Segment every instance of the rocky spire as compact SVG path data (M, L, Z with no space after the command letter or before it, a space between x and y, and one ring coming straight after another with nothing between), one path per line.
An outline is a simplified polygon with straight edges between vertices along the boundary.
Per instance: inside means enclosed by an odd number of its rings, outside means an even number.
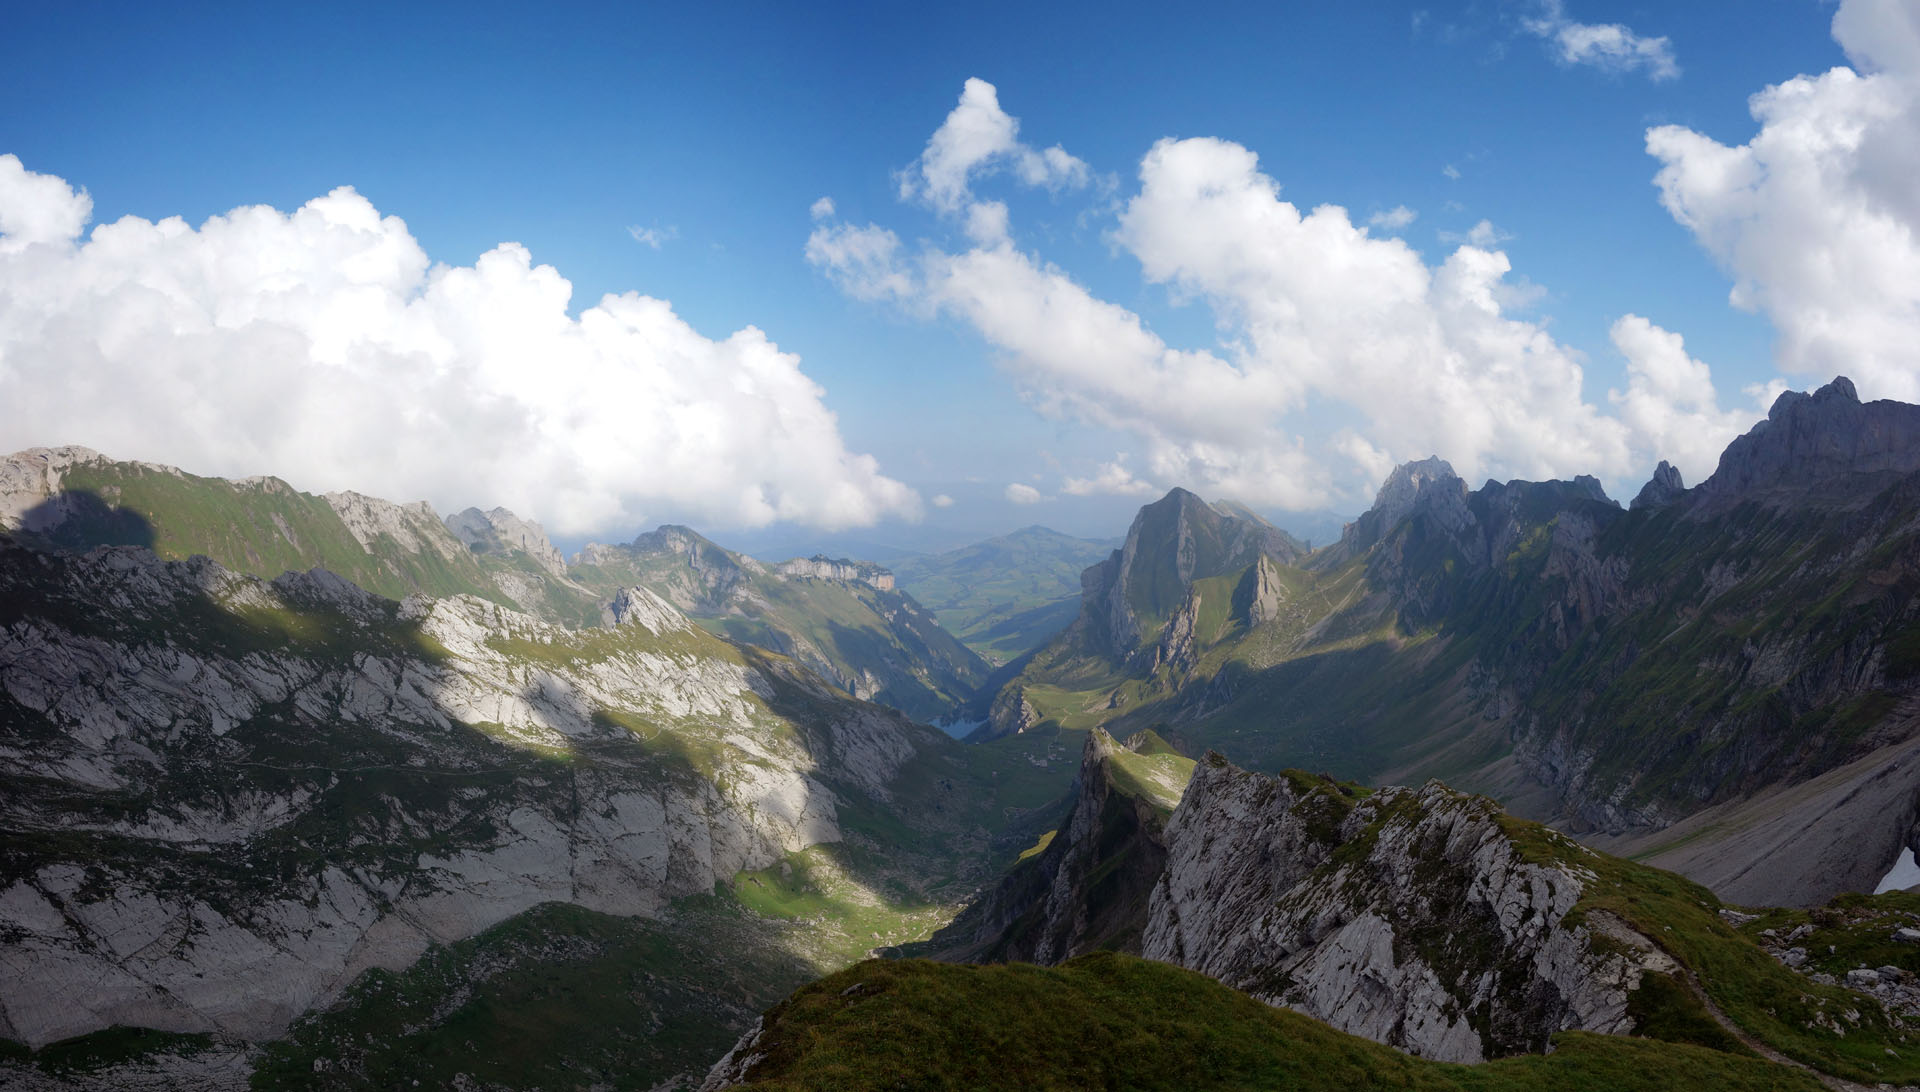
M1630 510L1652 509L1668 505L1686 491L1680 472L1667 461L1661 460L1652 477L1643 487L1630 504Z

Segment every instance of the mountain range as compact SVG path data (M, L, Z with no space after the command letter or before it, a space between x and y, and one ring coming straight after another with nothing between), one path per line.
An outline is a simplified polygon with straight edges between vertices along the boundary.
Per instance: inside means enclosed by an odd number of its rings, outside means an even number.
M1789 393L1691 489L1665 464L1624 508L1592 480L1468 484L1438 458L1399 466L1338 541L1313 550L1244 507L1177 489L1141 509L1122 540L1095 543L1036 528L893 566L821 556L766 563L672 525L565 559L536 524L500 508L439 514L352 493L308 495L274 478L212 479L72 448L31 449L0 463L0 1082L22 1087L478 1088L1264 1086L1755 1088L1920 1081L1907 1029L1920 1025L1920 895L1867 895L1920 828L1914 689L1920 685L1920 406L1861 401L1840 378L1810 394ZM985 721L964 744L926 723L971 711Z

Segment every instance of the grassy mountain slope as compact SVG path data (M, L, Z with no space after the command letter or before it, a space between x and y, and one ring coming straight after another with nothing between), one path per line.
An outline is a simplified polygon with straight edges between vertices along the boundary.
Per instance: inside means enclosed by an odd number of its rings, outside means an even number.
M396 599L417 592L438 596L470 594L571 624L591 624L598 620L598 607L584 591L555 578L520 550L478 555L452 534L425 503L403 506L350 494L327 497L301 492L272 476L233 480L192 475L170 467L114 460L80 449L57 449L49 461L24 451L4 460L16 474L35 464L57 466L52 495L30 501L24 490L15 502L22 510L16 532L58 549L82 550L99 545L141 545L170 560L205 554L232 570L267 578L321 566L370 591ZM370 512L377 522L362 525L357 536L342 511Z
M1692 1046L1575 1033L1560 1037L1554 1053L1466 1066L1426 1062L1252 999L1191 971L1112 953L1097 953L1057 967L949 965L919 961L867 962L804 988L768 1014L739 1087L771 1090L960 1089L1298 1090L1415 1089L1508 1092L1527 1090L1815 1090L1824 1087L1808 1074L1764 1061Z
M1036 525L936 556L908 558L892 566L900 587L929 608L949 631L993 664L1004 663L1036 647L1070 623L1078 611L1081 571L1104 558L1118 543L1076 538Z

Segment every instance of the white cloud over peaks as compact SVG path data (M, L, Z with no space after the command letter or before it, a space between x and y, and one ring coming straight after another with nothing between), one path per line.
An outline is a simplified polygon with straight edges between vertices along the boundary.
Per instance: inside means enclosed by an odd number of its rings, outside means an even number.
M1581 400L1581 365L1538 324L1513 319L1502 311L1510 265L1503 253L1465 244L1433 269L1399 239L1370 237L1337 206L1321 206L1305 214L1279 197L1279 185L1258 170L1254 153L1226 141L1195 139L1157 143L1141 164L1142 188L1123 213L1117 238L1141 260L1147 278L1204 299L1235 333L1242 406L1267 417L1298 407L1310 395L1342 401L1369 421L1365 439L1397 461L1440 453L1468 477L1495 472L1527 477L1621 471L1632 461L1626 429Z
M1105 495L1136 496L1152 495L1161 492L1153 484L1135 478L1124 465L1124 456L1116 456L1114 461L1101 464L1091 478L1065 477L1061 487L1063 492L1075 496Z
M1712 473L1725 446L1760 419L1786 384L1777 380L1768 385L1749 388L1753 406L1721 412L1708 365L1687 355L1682 337L1630 313L1617 320L1610 329L1610 340L1628 363L1629 386L1625 392L1609 391L1609 399L1652 454L1674 463L1688 483L1697 483Z
M156 223L129 216L80 238L91 208L64 180L27 171L15 156L0 156L0 447L79 442L111 453L225 475L276 473L307 489L353 488L398 500L426 497L442 509L502 503L565 535L631 528L657 509L744 525L789 518L835 528L918 511L918 495L845 446L818 387L760 331L749 326L718 342L693 331L664 301L633 294L606 297L574 319L567 312L572 285L517 244L501 244L467 268L433 265L403 224L344 186L287 214L264 206L238 208L194 228L176 216Z
M1010 483L1003 492L1007 500L1017 505L1031 505L1036 504L1046 499L1038 490L1031 486L1023 483Z
M1512 273L1496 228L1482 222L1436 266L1399 238L1374 235L1337 205L1303 211L1285 200L1250 150L1222 139L1159 141L1140 162L1138 192L1125 203L1111 238L1140 261L1145 280L1211 308L1219 333L1216 345L1189 349L1169 345L1132 311L1094 295L1067 272L1015 246L1006 231L974 233L971 247L953 253L928 244L909 254L890 230L874 225L817 224L807 256L852 296L891 300L919 314L960 317L999 351L999 362L1036 411L1129 433L1138 439L1139 473L1119 460L1061 484L1066 494L1144 491L1149 480L1294 510L1366 501L1392 464L1439 454L1466 476L1542 478L1591 473L1616 480L1645 472L1657 457L1687 458L1675 445L1683 429L1721 420L1703 365L1677 370L1647 335L1621 349L1640 365L1614 413L1584 400L1582 359L1537 322L1515 314L1541 299L1542 290ZM1663 415L1661 398L1680 400Z
M972 202L971 179L976 174L1006 166L1026 185L1054 189L1084 187L1090 179L1088 165L1057 145L1040 151L1018 141L1019 122L1000 107L995 86L977 78L967 79L958 103L929 141L918 161L899 175L900 196L904 199L918 197L943 213L955 213Z
M1663 164L1656 177L1663 204L1734 277L1730 300L1739 307L1764 313L1779 332L1778 361L1782 369L1818 380L1845 373L1856 380L1864 396L1920 400L1920 353L1913 332L1920 327L1920 156L1920 15L1908 0L1843 0L1833 20L1834 35L1860 70L1840 67L1818 76L1800 76L1759 92L1749 102L1760 131L1744 145L1728 146L1691 129L1669 125L1647 131L1647 150Z
M1544 0L1541 16L1522 20L1527 30L1547 40L1554 48L1557 59L1566 64L1591 66L1605 71L1622 73L1643 70L1655 82L1677 78L1680 70L1667 37L1643 37L1622 24L1587 24L1576 22L1566 16L1562 0Z

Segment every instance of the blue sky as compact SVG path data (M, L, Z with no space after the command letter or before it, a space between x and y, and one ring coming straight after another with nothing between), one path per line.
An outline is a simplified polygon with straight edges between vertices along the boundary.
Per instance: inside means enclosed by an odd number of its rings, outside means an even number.
M1137 213L1130 246L1120 225L1148 152L1163 138L1211 138L1245 150L1298 212L1338 204L1356 227L1401 206L1417 216L1391 231L1431 270L1469 239L1507 258L1501 307L1583 371L1577 398L1602 418L1619 419L1629 368L1610 333L1625 314L1685 338L1685 356L1712 367L1712 419L1752 418L1756 384L1809 385L1819 353L1783 356L1777 331L1795 320L1779 275L1711 225L1738 220L1695 190L1694 228L1663 206L1647 131L1673 125L1737 148L1757 134L1747 98L1774 83L1848 64L1897 77L1901 59L1851 59L1830 31L1836 8L1810 0L1673 5L1519 0L1458 5L977 5L936 12L923 5L608 7L311 8L16 5L0 48L0 152L91 197L91 223L181 216L191 228L242 205L291 212L343 185L395 218L431 262L462 268L509 240L571 282L573 317L613 292L653 296L713 343L754 325L824 391L795 451L742 473L763 503L714 503L628 467L602 483L594 460L667 461L651 449L622 447L614 420L581 429L599 439L551 455L572 499L548 503L535 471L489 495L485 465L468 474L404 452L369 463L338 454L309 461L265 436L227 445L170 434L193 428L191 406L157 423L91 413L70 386L28 416L0 414L0 446L71 441L214 473L275 472L304 487L403 491L448 507L506 499L577 539L621 537L660 519L687 519L718 531L775 521L761 536L879 519L874 541L908 516L961 536L1040 521L1079 534L1116 534L1151 486L1246 495L1264 510L1362 508L1384 458L1410 457L1392 420L1369 420L1365 393L1308 385L1214 445L1204 414L1169 425L1097 377L1061 394L1059 365L919 272L908 290L863 298L848 268L807 253L810 235L837 227L891 233L904 269L977 249L958 214L900 189L971 78L990 84L1025 148L1060 147L1085 167L1085 182L1026 187L1005 155L966 175L966 202L1005 202L1012 253L1139 319L1168 349L1212 352L1240 371L1286 366L1288 338L1250 318L1227 273L1183 250L1179 276L1148 277L1145 215L1182 216L1175 204ZM1454 458L1482 475L1582 468L1509 427ZM1565 28L1618 27L1678 67L1569 59L1557 34ZM1661 454L1657 428L1624 436L1592 470L1629 495ZM878 467L846 469L845 497L785 498L780 465L841 467L869 454ZM1095 480L1104 464L1127 470L1126 492L1071 495L1064 483ZM1735 275L1757 277L1767 301L1748 312L1728 306ZM268 342L212 350L258 376ZM1337 375L1354 343L1346 334L1311 349ZM494 427L478 408L437 426L465 436ZM51 349L0 345L0 370ZM531 367L493 380L506 392L542 379ZM1363 440L1373 462L1333 451L1345 434ZM638 409L652 389L635 379L618 397ZM57 362L65 375L114 364L91 358ZM323 424L299 424L308 446L331 443ZM1878 390L1904 396L1896 360ZM671 367L709 367L699 345ZM1889 323L1911 314L1911 298L1894 298ZM1251 448L1296 445L1278 462ZM1276 474L1318 484L1268 488ZM1042 500L1012 504L1016 482ZM337 481L369 465L374 481ZM716 473L708 489L744 486Z

